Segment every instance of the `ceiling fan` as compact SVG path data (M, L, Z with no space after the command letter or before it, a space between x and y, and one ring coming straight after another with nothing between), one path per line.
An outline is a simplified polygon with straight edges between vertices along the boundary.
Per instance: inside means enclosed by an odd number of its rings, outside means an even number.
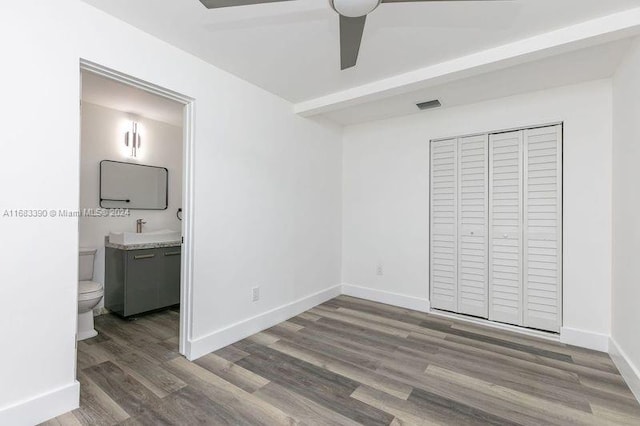
M341 59L341 71L356 65L362 37L367 15L377 8L382 3L423 2L435 2L484 1L510 1L508 0L329 0L331 7L340 15L340 37ZM203 5L210 9L239 6L288 1L293 0L199 0Z

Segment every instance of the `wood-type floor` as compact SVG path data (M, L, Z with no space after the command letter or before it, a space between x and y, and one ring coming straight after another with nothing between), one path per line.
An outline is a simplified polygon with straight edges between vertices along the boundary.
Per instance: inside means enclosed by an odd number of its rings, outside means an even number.
M95 319L100 336L78 343L78 378L81 384L81 408L49 421L46 425L188 425L197 424L220 425L434 425L598 425L619 424L640 425L640 407L607 354L349 297L341 296L272 328L192 362L177 354L178 313L170 310L126 322L108 314Z

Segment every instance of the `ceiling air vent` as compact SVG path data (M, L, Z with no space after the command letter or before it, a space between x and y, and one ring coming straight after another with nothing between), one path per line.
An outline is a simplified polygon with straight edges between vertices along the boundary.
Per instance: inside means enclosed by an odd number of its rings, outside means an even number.
M441 105L440 101L438 100L433 100L429 101L416 104L419 109L422 110L426 110L440 107Z

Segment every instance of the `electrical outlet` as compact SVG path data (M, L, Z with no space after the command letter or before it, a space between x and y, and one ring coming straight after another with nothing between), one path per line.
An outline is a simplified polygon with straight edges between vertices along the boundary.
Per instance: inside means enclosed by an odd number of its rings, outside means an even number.
M252 301L255 302L259 300L260 298L260 287L253 287L252 290Z
M378 276L382 276L384 275L383 266L381 262L377 264L376 273Z

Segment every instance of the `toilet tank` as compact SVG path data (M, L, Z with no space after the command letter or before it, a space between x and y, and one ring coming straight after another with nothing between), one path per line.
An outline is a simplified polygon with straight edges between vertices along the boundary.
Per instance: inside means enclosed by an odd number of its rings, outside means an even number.
M89 281L93 280L94 261L95 255L97 250L92 248L80 248L79 257L79 281Z

